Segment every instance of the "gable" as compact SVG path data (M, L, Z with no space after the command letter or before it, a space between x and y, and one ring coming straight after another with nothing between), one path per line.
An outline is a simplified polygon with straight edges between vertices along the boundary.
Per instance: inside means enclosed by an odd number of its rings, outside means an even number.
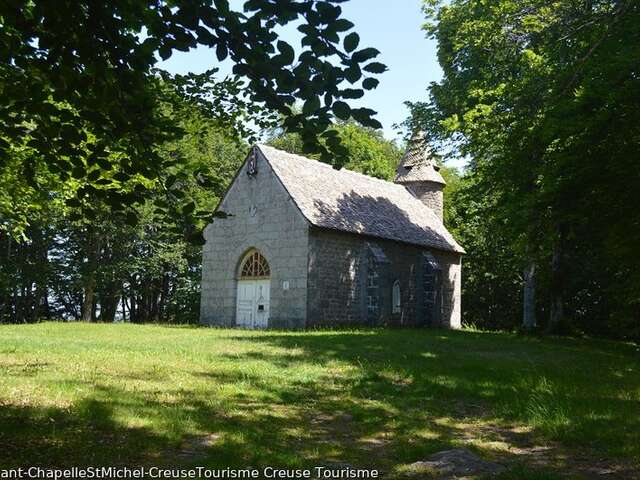
M282 215L294 216L308 225L308 220L300 211L269 162L265 158L256 147L253 147L236 173L233 179L215 210L214 216L249 216L266 223L273 221L281 221L285 219L271 218L261 213L266 210L271 212L275 209ZM251 165L252 155L255 155L255 165ZM255 173L250 175L248 171L255 168Z

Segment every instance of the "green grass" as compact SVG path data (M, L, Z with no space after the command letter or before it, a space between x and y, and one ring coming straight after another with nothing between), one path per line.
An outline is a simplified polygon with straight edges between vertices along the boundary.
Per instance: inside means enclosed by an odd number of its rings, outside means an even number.
M543 340L503 334L433 330L383 330L296 332L222 330L184 327L49 323L23 326L0 326L0 466L49 465L122 465L145 464L227 466L305 466L339 461L360 467L377 467L392 474L438 450L462 446L512 466L512 471L499 478L556 478L556 472L573 472L597 457L637 468L640 463L640 376L638 347L629 344L566 339ZM534 446L550 447L549 470L529 467L529 449ZM193 445L206 436L206 446Z

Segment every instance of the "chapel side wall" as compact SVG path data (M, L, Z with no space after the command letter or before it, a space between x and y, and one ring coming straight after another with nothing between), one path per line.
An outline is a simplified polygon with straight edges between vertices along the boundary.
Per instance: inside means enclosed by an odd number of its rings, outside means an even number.
M382 239L372 238L336 231L312 228L309 237L309 261L307 325L311 327L328 326L370 325L367 315L367 266L368 243L372 243L381 248L389 262L379 265L379 314L374 326L425 326L422 289L421 288L422 267L421 262L422 252L430 252L436 259L442 270L441 294L442 316L439 326L447 328L459 328L461 315L460 299L461 275L461 255ZM392 313L391 292L395 279L400 282L402 312L399 314Z
M456 329L461 328L461 302L462 298L461 293L462 271L462 255L447 252L431 251L441 266L442 270L442 327Z
M363 312L365 306L363 292L364 286L363 279L363 239L358 236L327 230L312 228L309 234L309 260L307 326L311 328L331 326L362 325L366 323L366 318Z
M257 164L258 173L254 176L247 176L245 163L226 195L218 210L232 215L224 219L218 218L204 230L205 242L203 249L202 287L200 321L204 325L227 327L235 326L237 283L236 277L238 265L244 253L253 246L261 251L269 263L271 272L270 311L269 328L304 328L307 314L308 224L262 155L258 153ZM288 290L284 288L284 282L289 282Z

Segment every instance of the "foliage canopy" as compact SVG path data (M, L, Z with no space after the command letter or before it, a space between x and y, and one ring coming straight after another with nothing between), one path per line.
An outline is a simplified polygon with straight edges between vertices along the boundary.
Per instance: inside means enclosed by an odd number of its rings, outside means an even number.
M143 179L155 180L176 161L160 156L154 146L179 137L181 130L162 106L177 97L199 107L201 112L234 128L239 136L252 138L245 126L251 121L261 128L271 125L282 114L287 130L300 133L307 150L317 150L323 159L338 165L345 162L344 152L335 136L329 134L325 143L315 141L329 127L333 117L351 116L367 126L380 127L372 109L350 107L346 100L363 96L363 89L376 87L377 81L371 76L384 71L386 67L373 59L380 53L374 48L361 48L352 23L343 17L339 0L315 1L272 0L247 0L242 11L234 10L227 0L122 1L100 4L89 1L71 2L7 1L0 6L0 152L0 169L4 167L17 150L29 150L23 161L23 174L37 187L38 171L44 168L64 182L72 177L84 183L76 192L76 205L98 197L117 209L148 197L148 185ZM213 48L218 61L231 60L235 77L219 81L214 78L215 68L201 74L172 77L155 69L158 59L167 59L176 51L186 51L199 45ZM297 21L302 38L300 52L279 38L274 28ZM136 180L135 187L123 191L117 182ZM293 113L290 107L297 100L303 101L303 112Z
M640 79L637 60L640 56L640 6L634 1L599 0L576 2L534 0L489 2L477 0L425 1L426 32L438 41L438 58L445 74L441 82L431 84L429 102L411 103L412 117L407 125L424 127L433 141L455 146L454 153L470 156L468 197L486 213L478 218L486 234L500 238L505 251L517 259L521 268L538 264L539 296L538 308L551 328L559 328L558 322L565 321L590 331L630 334L638 331L640 280L637 256L631 254L640 241L640 226L635 208L640 202L640 177L636 174L640 133ZM489 270L483 273L505 281L504 271ZM504 308L514 295L504 295ZM477 257L470 251L471 265Z

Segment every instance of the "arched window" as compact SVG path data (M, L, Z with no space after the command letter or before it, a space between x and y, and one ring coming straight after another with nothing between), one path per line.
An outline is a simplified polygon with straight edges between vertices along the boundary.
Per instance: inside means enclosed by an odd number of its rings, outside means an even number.
M424 297L425 319L427 325L436 326L440 324L442 303L441 300L442 293L441 282L442 273L441 268L434 256L428 252L422 253L423 265L423 285Z
M400 283L398 279L393 283L392 292L392 313L396 314L401 312L401 298Z
M368 316L370 320L375 319L378 315L379 300L378 296L378 282L379 278L377 264L373 255L368 255L367 274L367 306Z
M265 278L270 276L270 268L267 261L258 250L252 250L246 254L246 255L242 262L240 270L240 279L257 278Z

